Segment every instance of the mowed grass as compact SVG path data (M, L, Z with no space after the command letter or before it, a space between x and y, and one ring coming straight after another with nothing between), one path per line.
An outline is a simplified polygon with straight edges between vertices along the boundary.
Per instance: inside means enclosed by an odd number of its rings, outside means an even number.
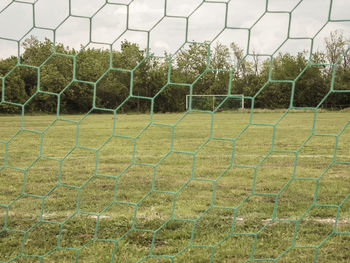
M21 127L21 116L0 116L0 262L251 262L350 262L350 112L280 111L262 111L253 113L239 112L168 114L139 114L125 115L91 114L84 117L76 115L50 116L24 116Z

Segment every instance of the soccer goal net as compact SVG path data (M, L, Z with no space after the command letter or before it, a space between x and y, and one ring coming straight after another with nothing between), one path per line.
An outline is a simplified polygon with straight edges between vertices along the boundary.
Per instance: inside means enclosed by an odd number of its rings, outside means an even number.
M263 262L280 263L329 262L350 263L350 108L350 11L350 0L0 0L0 263L35 263L58 262L191 263Z

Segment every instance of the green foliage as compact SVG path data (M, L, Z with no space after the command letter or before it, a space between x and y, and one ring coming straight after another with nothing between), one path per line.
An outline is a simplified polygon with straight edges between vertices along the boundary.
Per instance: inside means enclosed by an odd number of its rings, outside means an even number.
M180 112L185 110L185 98L189 93L189 87L192 86L193 94L201 95L218 94L227 94L231 86L231 94L242 94L253 97L258 93L254 103L254 108L287 108L291 105L298 107L315 107L328 92L331 86L337 90L349 89L350 56L346 49L347 42L339 31L334 31L325 41L326 51L314 53L310 62L304 51L294 55L287 53L280 53L272 58L260 61L261 57L255 54L246 56L241 48L233 42L229 47L219 43L212 47L208 44L190 43L185 45L173 56L166 55L165 59L157 58L143 50L136 44L123 40L120 51L91 48L83 49L79 52L59 44L54 47L50 40L46 39L42 42L32 36L23 42L24 52L20 58L22 66L16 66L18 58L12 57L0 60L0 76L4 76L5 88L4 101L25 104L38 89L38 74L40 70L40 90L60 96L61 102L60 111L66 113L86 112L91 104L91 98L95 88L96 96L95 106L102 108L117 109L130 96L155 98L154 112ZM55 113L56 96L46 97L46 102L40 99L33 101L27 111ZM327 108L348 107L350 103L347 96L334 96L322 105ZM125 111L145 112L151 110L141 99L136 99L122 110ZM294 100L290 102L292 82L294 82ZM174 85L170 83L182 83L185 85ZM247 100L246 108L250 106Z

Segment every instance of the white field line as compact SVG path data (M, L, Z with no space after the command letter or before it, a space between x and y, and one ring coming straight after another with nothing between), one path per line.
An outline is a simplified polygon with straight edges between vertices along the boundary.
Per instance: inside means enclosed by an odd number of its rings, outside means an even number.
M336 220L335 218L305 218L300 221L301 222L307 222L325 224L333 224L337 221ZM350 218L344 218L342 219L338 219L337 224L337 225L341 225L350 224ZM278 223L291 222L289 221L273 221L272 224ZM262 220L263 223L266 224L272 220L270 219L265 219L267 220Z
M298 158L320 158L318 157L333 158L334 156L335 155L315 154L298 154ZM283 154L279 152L273 152L268 158L272 157L273 158L281 158L286 157L295 158L295 153ZM236 154L236 153L234 154L240 157L265 157L267 153L263 154L240 154L242 153ZM205 157L230 156L232 156L229 154L220 154L220 152L213 152L202 156ZM338 155L337 153L336 157L339 158L348 158L350 163L350 155ZM155 155L151 154L146 154L142 153L142 158L149 157L154 157L156 154ZM200 151L196 154L200 154L201 152Z

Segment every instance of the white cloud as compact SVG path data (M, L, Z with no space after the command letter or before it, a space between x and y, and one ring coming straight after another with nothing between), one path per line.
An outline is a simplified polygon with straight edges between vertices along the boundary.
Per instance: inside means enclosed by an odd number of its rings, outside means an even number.
M0 12L9 4L13 1L11 0L4 0L0 1Z
M287 52L293 54L291 55L295 55L300 52L306 52L306 55L309 55L311 48L311 40L309 39L289 39L278 49L277 53L285 53Z
M289 18L288 14L282 13L267 13L253 28L251 32L251 47L249 51L255 50L257 53L264 54L272 54L287 38ZM278 21L278 23L275 22Z
M105 4L105 0L71 0L71 11L73 15L86 16L91 16L100 8Z
M126 6L112 5L107 5L102 8L98 14L92 19L92 41L108 43L112 43L126 30L126 26L127 10Z
M89 20L85 18L69 17L58 29L56 32L56 40L58 43L62 43L66 46L69 46L79 50L80 46L81 45L87 45L89 41L90 25Z
M178 16L187 16L195 10L203 1L201 0L190 0L192 1L186 0L168 0L167 3L167 15Z
M268 10L271 11L286 11L288 12L292 10L300 1L301 0L282 0L284 1L278 0L269 0L268 3Z
M191 41L201 42L208 41L212 41L217 34L219 34L222 29L224 29L225 21L225 17L226 5L219 3L205 3L193 13L189 19L189 25L188 40Z
M237 45L242 49L244 54L248 53L247 49L248 45L248 30L244 29L225 29L213 43L212 45L215 46L217 42L218 42L227 46L228 47L230 47L231 43L235 43Z
M329 9L329 0L308 0L302 2L294 11L292 14L291 37L307 37L311 38L315 36L315 35L327 21L328 17Z
M39 0L35 5L35 14L36 26L49 28L54 29L62 22L63 22L66 17L68 16L69 12L69 2L66 0Z
M20 40L33 26L33 19L32 6L28 4L14 3L11 5L0 14L0 37L4 38L8 38L16 40Z
M128 4L133 0L107 0L109 4L110 3L122 4L126 5Z
M264 13L266 5L266 1L256 0L232 0L228 6L228 26L233 27L243 27L250 28L259 17Z
M150 30L164 15L164 0L135 0L129 6L130 10L129 17L129 28L133 29L146 30Z
M170 53L174 53L185 41L186 23L185 19L181 18L164 18L156 28L151 32L150 37L150 48L155 54L160 56L164 55L164 52Z
M158 49L162 49L166 50L171 48L170 47L165 41L159 40L158 41L154 41L154 42L153 46Z
M348 0L333 0L332 6L331 19L338 20L343 20L345 19L350 20L350 11L349 13L350 7L350 1Z
M0 39L0 60L3 56L3 58L13 56L17 56L18 54L18 45L16 41L12 41L4 40Z

